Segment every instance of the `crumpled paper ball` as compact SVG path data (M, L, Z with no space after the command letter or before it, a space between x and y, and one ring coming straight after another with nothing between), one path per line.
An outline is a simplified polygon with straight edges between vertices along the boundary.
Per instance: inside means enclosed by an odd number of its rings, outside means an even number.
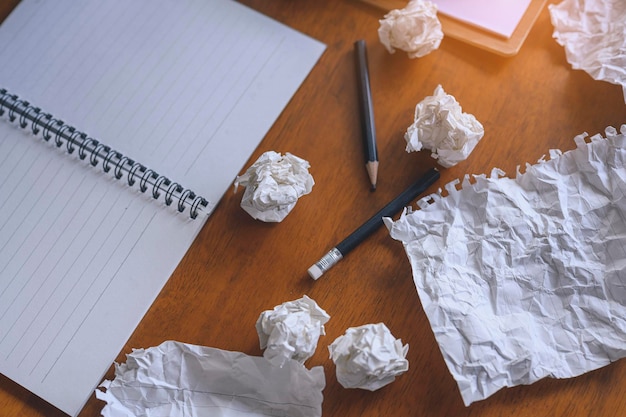
M291 359L303 363L314 354L320 336L325 334L324 325L331 317L313 300L305 295L301 299L287 302L261 313L256 323L256 328L259 338L261 349L265 349L263 356L275 365L281 367Z
M593 79L605 81L622 86L624 98L626 102L626 3L622 0L597 0L593 1L565 0L558 4L549 4L549 9L554 31L553 36L558 43L565 48L566 58L571 65L573 69L581 69L587 72Z
M235 181L235 192L240 184L246 187L241 203L242 208L255 219L267 222L281 222L291 211L300 197L311 192L314 182L313 178L308 171L309 163L303 159L288 153L283 156L275 151L269 151L262 154L254 164L242 175L237 177Z
M403 346L400 339L395 339L387 327L382 323L365 325L347 329L344 335L337 338L329 347L330 356L336 366L336 375L339 383L345 388L359 388L374 391L394 381L396 376L408 371L408 362L405 358L408 351L408 345Z
M469 156L484 134L484 129L481 123L471 114L463 113L460 105L453 96L446 93L439 84L435 90L433 96L428 96L416 106L413 124L408 127L404 137L407 143L406 152L418 151L423 148L431 150L431 156L436 159L440 165L447 168L455 165Z
M409 58L420 58L438 48L443 38L443 34L440 21L437 17L437 6L429 0L411 0L404 9L390 10L380 22L378 33L380 41L390 53L394 53L396 49L406 51Z

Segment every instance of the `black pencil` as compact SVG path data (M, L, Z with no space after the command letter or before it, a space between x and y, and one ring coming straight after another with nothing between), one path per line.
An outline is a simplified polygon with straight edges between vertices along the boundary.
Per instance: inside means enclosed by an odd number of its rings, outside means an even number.
M373 108L370 83L366 45L365 40L359 40L354 43L357 75L358 81L360 113L362 134L366 153L366 168L371 184L371 190L376 190L378 171L378 157Z
M415 198L423 192L440 177L439 170L432 168L419 179L374 215L366 222L328 252L317 262L308 269L309 275L316 280L324 273L333 266L359 244L375 231L379 227L383 224L382 217L389 217L395 214L405 207Z

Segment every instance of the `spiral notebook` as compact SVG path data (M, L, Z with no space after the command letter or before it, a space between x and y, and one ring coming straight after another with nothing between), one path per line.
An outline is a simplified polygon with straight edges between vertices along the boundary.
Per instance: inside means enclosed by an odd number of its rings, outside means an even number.
M194 240L218 202L325 49L322 44L231 0L54 0L23 0L0 26L0 260L0 372L68 414L78 414Z

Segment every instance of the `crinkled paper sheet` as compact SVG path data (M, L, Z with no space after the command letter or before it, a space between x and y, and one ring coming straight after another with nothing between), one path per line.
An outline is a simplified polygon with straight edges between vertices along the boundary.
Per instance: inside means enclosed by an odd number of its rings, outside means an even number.
M322 391L325 386L323 367L315 367L309 370L296 361L289 361L281 367L272 366L265 358L212 348L168 341L156 347L135 350L127 356L127 363L116 366L116 378L112 381L104 381L95 396L107 403L102 411L103 417L148 417L171 416L200 417L266 417L270 416L311 417L321 417Z
M581 69L587 72L596 80L601 80L621 85L623 89L624 98L626 102L626 0L566 0L556 5L549 5L552 23L554 27L554 37L560 45L564 46L567 59L574 69Z
M402 241L411 264L417 291L447 365L457 382L465 404L484 399L504 387L531 383L545 377L568 378L599 368L626 356L626 125L622 125L619 134L614 128L606 128L606 139L597 134L588 141L583 134L575 138L576 149L563 153L552 151L549 159L526 167L526 172L513 178L503 177L500 171L464 180L460 187L453 183L447 185L448 196L435 195L421 201L420 210L404 213L398 221L384 220L393 238Z

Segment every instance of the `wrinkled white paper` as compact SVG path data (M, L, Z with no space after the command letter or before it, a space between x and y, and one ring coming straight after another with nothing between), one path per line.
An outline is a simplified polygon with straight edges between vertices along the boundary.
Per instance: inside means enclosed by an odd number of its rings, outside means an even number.
M431 155L442 167L451 167L466 159L484 135L484 129L482 125L473 115L463 112L462 108L455 98L444 91L441 85L437 85L432 96L428 96L415 106L414 121L408 128L404 137L407 143L406 152L418 151L424 148L431 151Z
M554 31L553 35L557 42L565 48L566 58L574 69L581 69L590 74L592 78L622 85L625 102L626 100L626 2L622 0L566 0L556 5L550 3L549 8Z
M324 310L320 308L314 300L305 295L300 299L287 302L261 313L256 323L256 328L259 338L261 349L265 349L263 354L265 358L275 365L280 366L291 360L296 360L302 364L314 354L320 336L325 334L324 325L331 318Z
M103 417L175 416L198 417L256 417L279 416L302 417L321 417L322 391L325 386L323 367L315 367L309 371L298 362L289 361L281 368L273 366L266 359L234 352L171 341L167 341L156 347L135 350L128 355L126 364L116 364L116 375L113 381L105 380L96 393L97 398L107 402L102 411Z
M380 25L378 30L379 40L391 54L397 49L407 52L409 58L417 58L422 57L437 49L440 45L443 35L441 24L437 16L437 6L429 0L411 0L405 8L390 11L379 21Z
M329 347L330 356L336 366L336 376L339 383L345 388L359 388L374 391L394 381L396 376L400 375L408 370L408 361L405 359L409 346L403 345L400 339L395 339L385 324L379 323L348 328L344 334L336 339Z
M288 153L283 156L279 153L273 151L269 151L262 154L254 164L242 175L237 177L235 181L235 192L240 184L246 187L240 206L255 219L267 222L281 222L292 210L300 197L311 192L314 181L308 170L310 166L308 161Z
M567 152L551 151L549 160L541 160L513 178L502 177L503 173L495 168L490 176L480 175L464 179L461 190L454 182L446 186L449 195L434 194L420 201L421 210L403 214L398 221L384 220L393 238L402 241L411 264L417 291L447 365L457 382L465 405L486 398L503 387L532 383L544 377L569 378L601 367L626 355L626 125L622 125L619 133L611 126L605 130L606 138L595 134L588 143L585 133L574 138L577 148Z

